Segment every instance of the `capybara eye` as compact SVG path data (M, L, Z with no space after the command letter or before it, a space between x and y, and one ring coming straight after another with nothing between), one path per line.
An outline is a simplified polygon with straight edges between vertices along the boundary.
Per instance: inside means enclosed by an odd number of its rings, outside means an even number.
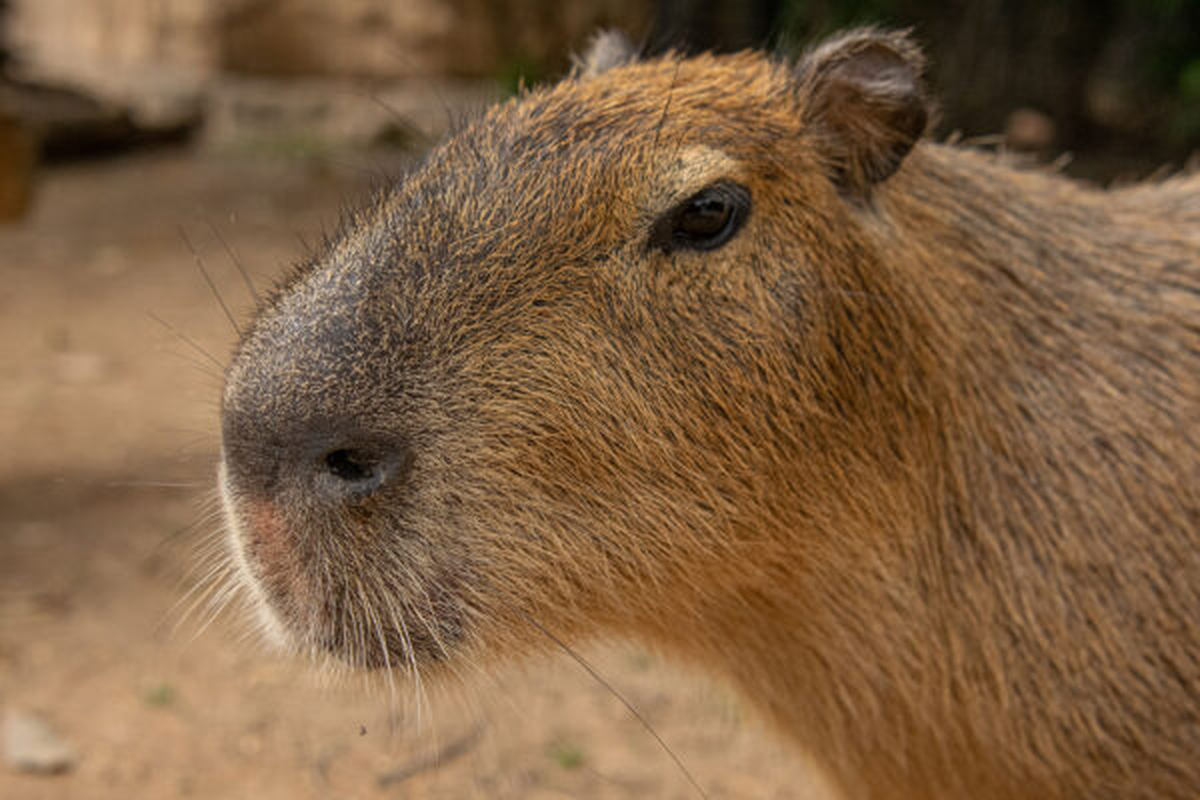
M727 243L739 230L748 216L751 206L749 190L740 185L726 180L712 184L694 195L663 216L655 225L650 238L649 246L668 252L678 249L713 250Z

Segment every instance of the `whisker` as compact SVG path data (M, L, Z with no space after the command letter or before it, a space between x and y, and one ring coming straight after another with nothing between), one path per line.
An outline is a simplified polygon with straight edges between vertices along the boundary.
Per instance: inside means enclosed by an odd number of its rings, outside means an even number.
M395 708L398 702L395 681L386 634L379 616L368 599L361 582L356 580L356 587L363 612L368 618L380 646L385 668L385 677L388 689L389 711Z
M236 334L240 337L241 333L239 325L205 266L201 257L183 227L179 226L178 231L192 255L195 263L203 278L212 292L217 301Z
M230 577L230 573L223 573L219 590L210 595L204 617L202 617L200 625L193 638L195 640L200 638L236 597L240 595L242 587L237 581L224 579Z
M400 634L404 648L404 655L408 669L412 677L414 685L414 706L417 722L417 730L421 729L421 694L423 688L411 638L405 622L403 613L398 614L389 602L386 608L387 615L391 618L393 626Z
M213 222L208 221L209 227L220 243L239 273L256 306L261 304L261 298L248 272L243 263L227 240Z
M671 82L669 86L667 96L662 113L655 129L655 133L653 143L653 148L657 148L661 132L667 119L679 73L682 59L677 56Z
M434 139L409 120L394 107L375 92L365 92L366 97L386 111L391 117L393 122L403 135L417 142L421 148L427 149L434 144ZM445 112L449 115L449 107L439 90L437 94Z
M178 527L165 534L149 548L142 557L143 564L148 562L170 545L193 531L217 522L222 512L218 507L205 511L201 511L197 518L186 524ZM223 537L214 534L211 541L200 546L211 552L215 552L218 545L224 545Z
M456 128L458 122L443 90L433 81L426 82L426 88L432 91L437 100L446 119L447 131L453 132ZM405 71L413 71L419 74L420 68L407 53L397 47L392 47L385 50L385 55L395 60L398 65ZM403 117L386 105L383 106L395 115L397 119L403 120ZM428 140L432 137L427 136L423 137Z
M160 317L153 312L147 311L147 315L175 335L201 355L207 359L219 369L221 374L223 374L226 366L219 360L190 337L183 333Z
M206 362L186 352L170 351L170 354L187 362L188 366L200 372L205 378L219 382L223 381L223 376L221 372L215 369Z
M232 565L221 560L208 568L206 573L194 586L178 599L164 615L161 623L165 623L169 618L177 614L176 621L169 631L172 637L178 636L183 626L204 603L209 602L229 584L225 579L232 576ZM198 630L188 639L189 643L196 641L203 630ZM189 603L181 612L180 607L185 603Z
M591 664L573 649L529 615L523 614L528 622L547 637L555 645L573 660L606 690L619 700L627 710L655 740L673 761L699 796L707 800L707 794L680 758L635 707L614 686L601 676Z
M307 255L311 257L315 254L314 250L301 232L294 230L293 233L300 245Z

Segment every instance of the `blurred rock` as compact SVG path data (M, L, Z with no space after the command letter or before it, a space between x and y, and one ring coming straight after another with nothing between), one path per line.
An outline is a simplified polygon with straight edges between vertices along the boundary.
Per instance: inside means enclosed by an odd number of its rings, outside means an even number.
M587 3L565 3L555 0L355 0L143 0L12 0L11 36L23 70L36 77L91 87L106 96L136 92L136 83L152 79L176 85L200 85L217 73L389 79L419 76L492 76L514 58L562 60L598 26L619 27L635 35L646 32L653 5L643 0L593 0Z
M207 142L222 145L250 140L304 139L311 143L354 145L410 135L437 136L450 125L447 109L455 116L475 106L497 80L515 83L518 75L534 80L566 70L568 53L600 26L617 27L637 36L647 31L653 6L645 0L593 0L587 3L564 3L554 0L362 0L114 0L11 0L8 37L15 52L14 73L26 83L62 87L87 98L93 106L90 127L54 127L104 142L140 144L148 134L182 134L206 120ZM57 148L43 136L49 150L73 154L87 148Z
M77 759L74 749L64 740L41 718L33 714L10 708L4 719L4 759L9 766L20 771L44 774L56 774L68 771L73 767Z
M1022 152L1045 152L1051 148L1056 138L1056 124L1048 115L1029 108L1021 108L1010 113L1006 121L1004 136L1005 145L1010 149Z
M0 112L18 120L32 135L37 150L43 157L52 158L58 156L111 150L177 136L188 131L199 119L199 98L193 98L192 105L185 109L179 102L172 106L173 112L164 114L160 109L136 119L132 111L119 103L60 86L23 82L0 82Z
M26 82L63 87L91 97L98 106L123 112L130 127L153 130L191 124L199 113L204 85L217 63L212 34L216 4L205 0L91 0L85 4L70 0L12 0L8 25L12 49L18 54L11 71Z

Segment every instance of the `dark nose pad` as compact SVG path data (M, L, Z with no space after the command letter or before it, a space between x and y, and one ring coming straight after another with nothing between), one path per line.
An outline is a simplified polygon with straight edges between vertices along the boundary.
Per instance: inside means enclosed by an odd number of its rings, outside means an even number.
M328 450L318 458L316 466L316 489L333 499L369 496L388 483L402 478L412 460L406 452L369 447L350 445Z

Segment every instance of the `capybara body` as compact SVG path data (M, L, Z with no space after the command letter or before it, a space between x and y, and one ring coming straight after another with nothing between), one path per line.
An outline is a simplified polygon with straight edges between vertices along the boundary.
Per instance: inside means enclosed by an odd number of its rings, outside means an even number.
M358 214L262 306L231 364L224 400L222 481L234 553L271 629L288 642L370 667L405 666L427 673L534 650L610 632L636 636L726 676L779 728L822 762L848 798L1193 798L1200 792L1200 177L1186 177L1106 192L960 148L920 140L928 122L920 55L907 36L866 30L844 34L791 63L755 54L638 60L605 37L567 80L500 105L436 149L421 168Z

